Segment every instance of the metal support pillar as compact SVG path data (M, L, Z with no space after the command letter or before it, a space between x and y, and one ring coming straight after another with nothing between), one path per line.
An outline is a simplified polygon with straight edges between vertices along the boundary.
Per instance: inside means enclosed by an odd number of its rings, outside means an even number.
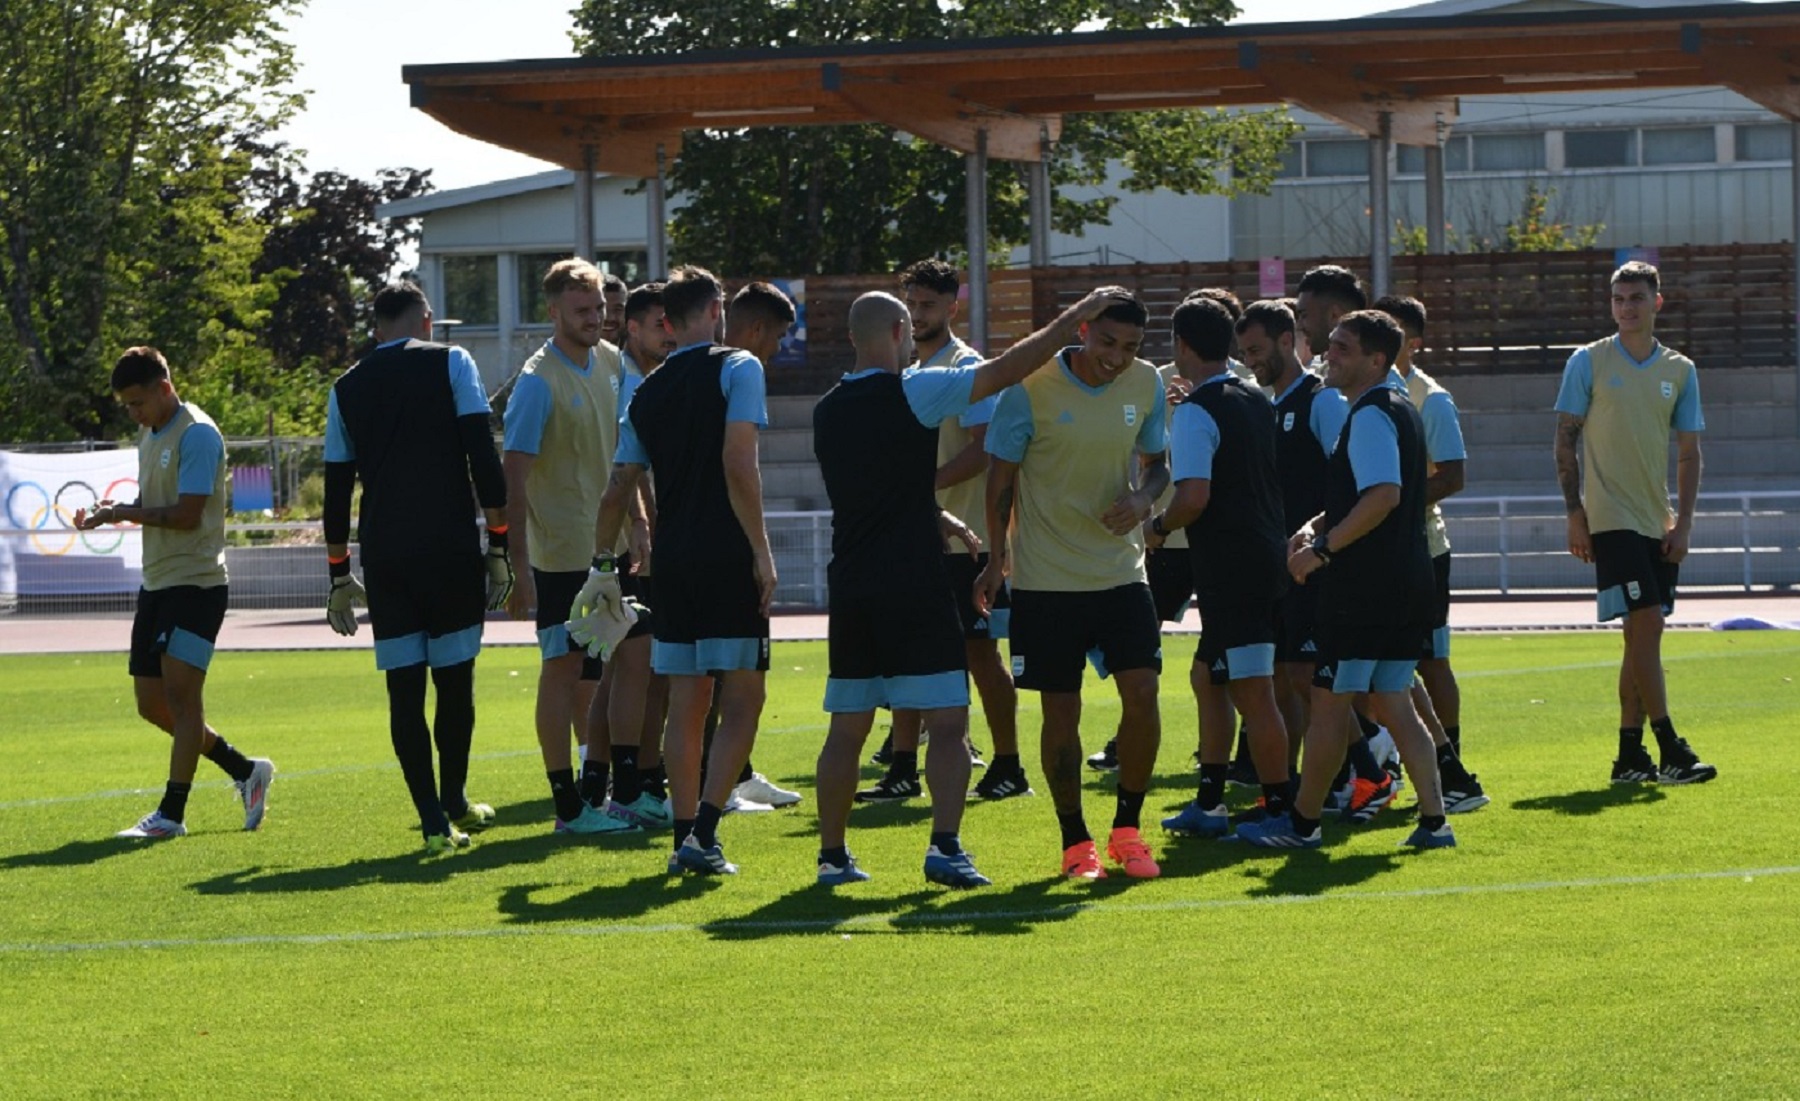
M1040 132L1040 159L1028 164L1029 214L1029 264L1032 269L1042 269L1050 265L1050 245L1052 200L1048 161L1050 153L1050 144L1047 132Z
M1370 285L1376 297L1387 294L1390 289L1391 218L1389 212L1389 153L1392 142L1391 113L1380 112L1378 131L1369 138L1370 216Z
M1800 121L1790 123L1791 154L1790 159L1790 192L1792 224L1790 239L1795 242L1795 269L1794 276L1795 300L1795 328L1796 344L1794 351L1797 397L1795 404L1795 432L1800 436Z
M1443 148L1441 143L1424 148L1425 196L1425 212L1428 253L1438 255L1447 252L1445 198L1445 177Z
M988 295L987 276L988 265L987 242L987 130L980 128L977 132L977 150L966 155L967 195L968 307L968 340L978 351L987 352Z
M663 145L659 143L657 149L657 172L647 183L647 278L651 280L665 280L668 274L666 198L666 158Z
M575 241L574 252L577 257L592 259L594 252L595 227L594 222L594 177L596 157L596 149L591 143L582 146L582 167L575 175L575 220L574 231Z

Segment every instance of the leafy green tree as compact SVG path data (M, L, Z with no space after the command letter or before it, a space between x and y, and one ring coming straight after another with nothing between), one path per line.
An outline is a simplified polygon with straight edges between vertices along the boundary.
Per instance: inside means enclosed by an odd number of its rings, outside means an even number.
M861 272L889 268L925 255L962 251L966 181L960 154L922 141L901 141L885 126L765 128L687 134L670 183L687 202L673 217L672 244L683 258L714 265L725 274ZM588 55L661 54L696 50L1039 34L1047 30L1130 29L1223 22L1237 13L1228 0L733 0L584 0L575 13L577 48ZM1186 193L1267 192L1287 143L1298 128L1282 110L1258 113L1173 110L1067 116L1051 168L1052 183L1063 186L1104 182L1110 160L1124 165L1123 189L1136 192L1166 187ZM989 166L989 244L1002 249L1025 241L1028 230L1023 168L996 161ZM1073 233L1108 220L1112 199L1078 200L1058 193L1051 216L1058 231Z
M234 136L264 134L298 104L285 89L293 74L292 49L281 40L281 20L300 0L8 0L0 6L0 120L0 291L8 324L0 377L12 399L0 413L0 435L24 439L111 436L125 425L105 385L113 353L126 344L157 340L180 363L227 370L253 356L254 335L273 298L251 271L263 234L239 199L249 163Z

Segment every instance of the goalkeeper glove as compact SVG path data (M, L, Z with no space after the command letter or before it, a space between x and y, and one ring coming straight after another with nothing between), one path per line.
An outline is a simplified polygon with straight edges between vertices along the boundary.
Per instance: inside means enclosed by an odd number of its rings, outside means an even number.
M623 617L621 590L616 561L612 555L595 556L587 579L574 599L570 616L571 621L582 618L593 612L602 612L616 618Z
M616 614L603 607L593 609L583 616L571 618L566 625L571 641L586 650L588 655L609 662L615 649L638 621L640 615L649 611L630 597L620 603L620 611Z
M342 636L353 636L358 627L354 605L366 605L366 592L361 583L345 569L344 573L333 577L325 615L329 624L336 633Z
M487 578L487 591L486 610L497 611L505 607L515 584L515 573L510 561L507 531L505 527L488 529L487 549L484 555L484 562Z

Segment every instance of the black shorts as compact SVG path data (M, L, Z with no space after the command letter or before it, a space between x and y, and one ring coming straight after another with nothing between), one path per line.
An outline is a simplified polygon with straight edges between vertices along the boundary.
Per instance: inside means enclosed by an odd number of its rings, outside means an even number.
M426 663L437 669L471 660L479 653L486 610L486 572L481 554L467 554L364 565L364 578L378 669L385 671Z
M633 598L645 610L640 612L637 619L625 636L626 640L651 636L655 604L653 579L647 575L639 576L629 572L633 561L627 553L618 559L622 596Z
M1592 541L1596 579L1598 621L1605 622L1642 608L1660 607L1665 616L1672 612L1675 603L1679 566L1662 559L1661 540L1644 536L1632 530L1612 530L1593 534Z
M739 670L767 671L769 660L769 620L760 611L760 596L748 560L716 568L697 565L666 563L658 556L657 589L658 604L652 630L652 669L663 675L701 675Z
M1317 616L1320 586L1315 583L1291 585L1277 603L1278 627L1277 662L1316 664L1321 656Z
M1175 622L1180 620L1185 610L1194 598L1194 569L1189 550L1185 547L1165 548L1147 553L1145 562L1148 583L1159 622Z
M1434 588L1431 605L1431 631L1427 638L1421 655L1423 660L1449 658L1449 615L1451 599L1450 579L1451 553L1447 551L1433 558Z
M580 680L599 681L603 672L603 663L599 658L587 656L583 648L572 642L566 627L576 597L586 581L589 571L541 571L533 567L532 572L537 596L535 618L541 659L547 662L576 652L583 653Z
M1233 680L1272 675L1277 654L1278 616L1276 602L1245 602L1220 595L1215 597L1201 596L1200 603L1202 629L1195 655L1195 664L1208 667L1212 684L1223 685Z
M1013 677L1018 688L1047 692L1079 692L1088 652L1097 648L1109 674L1147 668L1161 673L1161 631L1148 583L1136 582L1096 592L1033 591L1014 591L1011 648Z
M1374 691L1387 692L1403 690L1411 684L1414 670L1431 631L1423 622L1405 625L1331 624L1319 628L1320 656L1315 668L1314 686L1347 692ZM1355 672L1350 685L1345 685L1345 677Z
M949 554L944 557L945 573L965 640L997 640L1009 637L1011 606L1009 586L1003 585L996 597L991 615L982 617L973 603L973 589L978 576L988 563L989 557L984 553L975 558L962 554Z
M133 677L161 677L163 654L204 672L208 669L228 604L228 585L211 587L178 586L157 590L140 589L131 634L128 670Z
M907 587L858 593L831 592L829 600L829 672L824 703L826 712L858 713L879 707L929 709L968 705L965 635L948 593L934 586L928 590Z

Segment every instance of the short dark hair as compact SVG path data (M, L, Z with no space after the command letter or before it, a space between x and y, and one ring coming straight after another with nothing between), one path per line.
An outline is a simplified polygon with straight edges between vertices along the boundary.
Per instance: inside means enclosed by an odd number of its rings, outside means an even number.
M1209 297L1192 297L1178 306L1172 317L1172 327L1175 338L1205 361L1214 362L1225 360L1230 354L1234 333L1234 322L1228 309L1216 299Z
M1639 282L1647 284L1652 294L1659 293L1660 283L1659 269L1654 265L1640 260L1633 260L1621 265L1612 275L1609 286L1623 282Z
M1244 308L1240 299L1229 289L1222 287L1205 287L1190 292L1183 301L1190 302L1200 300L1208 300L1218 303L1227 311L1234 323L1244 314Z
M663 305L663 296L664 284L660 282L648 282L630 291L625 304L624 317L627 322L636 320L641 321L651 308Z
M1387 295L1376 300L1371 309L1387 314L1398 322L1409 338L1423 339L1428 312L1419 300L1411 296Z
M171 378L170 370L164 354L152 346L136 346L126 350L117 361L111 374L111 388L116 393L131 387L150 384Z
M610 272L605 272L602 277L601 284L602 293L629 293L629 286L622 277Z
M1250 326L1258 327L1271 338L1277 339L1282 335L1294 335L1296 327L1294 314L1286 299L1267 299L1254 302L1245 308L1243 315L1236 323L1235 330L1240 337Z
M1307 293L1333 301L1347 310L1361 311L1367 307L1367 298L1354 274L1347 269L1337 265L1321 265L1306 272L1298 285L1297 293Z
M1393 365L1405 340L1405 334L1399 323L1391 315L1375 310L1357 310L1344 315L1338 319L1337 325L1354 332L1361 350L1366 354L1380 352L1385 354L1389 366Z
M1117 300L1099 314L1097 320L1107 320L1119 322L1141 328L1147 327L1148 319L1148 311L1138 298L1125 288L1117 286L1105 286L1097 289L1110 294Z
M663 304L670 323L679 329L713 301L722 299L724 295L723 285L716 276L704 268L692 265L684 265L675 269L663 289Z
M939 294L955 297L960 291L961 281L956 268L942 259L928 258L913 263L902 271L900 281L901 288L915 286Z
M745 323L752 323L759 320L786 327L796 320L796 311L792 300L779 289L767 282L752 282L740 288L732 298L728 308L728 319Z
M402 279L387 284L374 296L373 311L376 322L382 324L391 323L415 309L428 309L428 299L419 284L409 279Z

